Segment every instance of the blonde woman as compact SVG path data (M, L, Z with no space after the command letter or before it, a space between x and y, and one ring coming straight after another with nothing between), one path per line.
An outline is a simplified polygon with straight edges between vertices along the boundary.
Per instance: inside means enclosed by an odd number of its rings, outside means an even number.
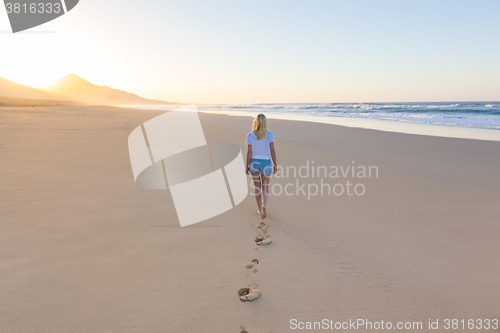
M248 148L246 162L246 174L251 174L253 179L258 210L257 212L264 220L267 215L266 207L269 196L269 185L271 174L275 174L277 170L276 155L274 144L274 134L267 130L267 120L264 114L258 114L253 121L252 132L247 134L246 143ZM271 158L274 165L274 168L271 163Z

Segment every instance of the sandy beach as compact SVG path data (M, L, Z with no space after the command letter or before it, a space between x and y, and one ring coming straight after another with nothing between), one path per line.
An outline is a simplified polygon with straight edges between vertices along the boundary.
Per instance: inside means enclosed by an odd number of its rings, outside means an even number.
M169 191L144 190L134 184L127 145L128 134L136 127L164 111L78 106L38 107L0 107L0 332L242 332L294 332L291 322L345 322L361 320L376 322L423 322L422 332L429 332L429 322L439 321L439 331L445 331L445 319L500 319L500 265L500 204L500 142L404 134L298 121L269 119L269 130L274 132L279 165L284 167L319 166L376 166L378 178L343 177L322 179L329 184L363 184L364 195L305 195L290 185L290 195L271 195L266 222L272 244L258 247L255 240L261 231L253 195L227 213L181 229ZM237 142L245 153L244 139L251 128L251 118L199 113L207 141ZM322 184L318 177L303 178L290 176L272 179L271 184L291 184ZM262 295L253 302L240 302L237 292L242 287L257 287ZM245 268L254 259L260 260L254 270Z

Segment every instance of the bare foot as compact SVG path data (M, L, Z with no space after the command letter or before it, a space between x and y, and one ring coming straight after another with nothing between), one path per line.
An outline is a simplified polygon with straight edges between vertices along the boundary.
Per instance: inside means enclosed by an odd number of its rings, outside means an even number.
M265 219L267 216L266 208L264 206L263 208L263 213L261 215L261 219Z

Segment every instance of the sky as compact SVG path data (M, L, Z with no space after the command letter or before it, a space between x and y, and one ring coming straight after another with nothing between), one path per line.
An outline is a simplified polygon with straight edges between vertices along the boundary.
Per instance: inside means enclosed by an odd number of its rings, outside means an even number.
M251 1L201 0L81 0L74 9L60 18L22 33L12 34L4 6L0 7L0 76L27 85L39 87L69 73L74 73L95 84L104 85L134 93L147 98L189 103L317 103L344 102L488 101L500 101L500 0L403 0L255 0Z

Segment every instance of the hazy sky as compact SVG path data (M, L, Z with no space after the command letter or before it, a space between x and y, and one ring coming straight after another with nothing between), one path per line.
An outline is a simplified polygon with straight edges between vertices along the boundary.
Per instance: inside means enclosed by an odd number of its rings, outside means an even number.
M25 33L11 34L5 9L0 7L0 76L28 85L40 85L72 72L96 84L105 85L136 93L144 97L191 103L319 102L449 101L470 100L500 100L500 0L363 0L263 0L244 1L192 0L80 0L79 5L62 17Z

